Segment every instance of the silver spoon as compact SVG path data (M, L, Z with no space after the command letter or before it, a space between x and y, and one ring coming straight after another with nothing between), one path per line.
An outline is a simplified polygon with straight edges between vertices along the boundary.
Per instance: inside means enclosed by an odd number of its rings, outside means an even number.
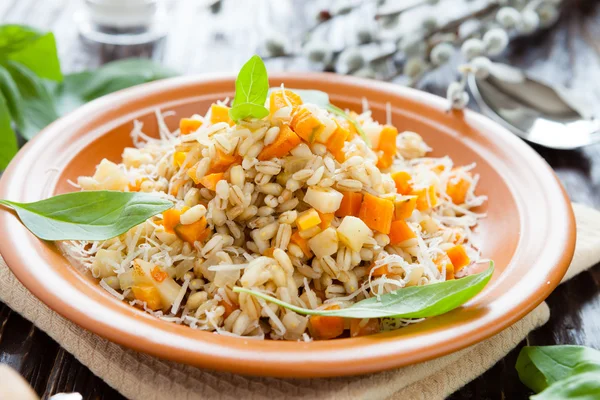
M600 142L600 121L593 118L590 108L579 98L563 87L550 86L528 76L522 71L504 64L493 63L489 76L483 79L470 75L468 83L472 93L482 112L525 140L550 148L559 149L574 149Z

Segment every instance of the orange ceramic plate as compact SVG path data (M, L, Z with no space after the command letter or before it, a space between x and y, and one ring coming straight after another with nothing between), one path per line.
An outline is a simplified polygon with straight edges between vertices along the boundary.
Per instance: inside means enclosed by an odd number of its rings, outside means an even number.
M386 121L386 102L391 103L392 121L399 129L419 132L434 150L435 157L447 154L458 164L476 162L481 178L478 193L490 197L485 207L488 217L481 221L475 240L485 257L495 260L496 270L491 282L482 293L459 309L400 330L366 337L311 342L255 341L217 335L162 321L115 299L68 262L52 244L36 239L11 212L0 211L0 252L18 279L48 306L83 327L119 344L160 357L204 367L252 375L299 377L334 376L367 373L420 362L447 354L478 342L510 326L542 302L559 283L573 255L575 240L575 222L568 198L549 166L529 147L497 124L473 112L448 112L446 101L433 95L374 81L323 74L272 75L270 82L273 87L282 83L291 88L319 89L327 92L336 105L360 111L363 97L367 98L376 120ZM143 122L145 133L157 133L155 110L175 110L178 116L167 117L167 124L174 129L180 117L205 112L212 101L233 96L234 78L214 77L184 77L144 85L110 95L90 103L52 124L22 150L1 178L0 198L28 202L73 190L66 182L81 175L91 175L102 158L118 161L124 147L132 145L129 135L135 118Z

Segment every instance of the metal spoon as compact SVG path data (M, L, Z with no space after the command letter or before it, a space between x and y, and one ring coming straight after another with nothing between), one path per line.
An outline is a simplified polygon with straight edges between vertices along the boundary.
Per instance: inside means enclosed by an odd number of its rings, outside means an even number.
M495 63L490 70L489 76L483 79L470 76L468 83L472 93L482 112L525 140L550 148L559 149L574 149L600 142L600 122L592 117L592 112L583 101L563 87L550 86L528 76L522 71L504 64Z

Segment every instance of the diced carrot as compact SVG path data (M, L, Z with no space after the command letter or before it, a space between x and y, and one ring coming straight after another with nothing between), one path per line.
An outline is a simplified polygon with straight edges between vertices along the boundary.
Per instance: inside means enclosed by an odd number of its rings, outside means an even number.
M296 220L296 225L298 226L299 230L304 231L314 227L320 224L321 220L318 212L313 208L312 208L304 212L299 215Z
M309 319L308 329L312 338L319 340L324 340L336 338L342 334L344 330L344 319L341 317L312 315ZM339 305L328 306L328 309L339 309Z
M389 168L393 163L393 156L390 155L386 153L381 153L378 157L377 167L382 170Z
M280 128L279 134L274 142L264 147L258 157L259 160L264 161L274 158L280 158L288 154L290 151L301 143L300 137L286 124L282 124Z
M303 104L302 100L300 96L294 92L286 89L282 90L276 90L271 93L269 101L270 107L270 116L273 116L273 114L282 108L291 106L292 108Z
M435 191L435 187L432 185L427 188L420 189L412 192L412 194L417 196L416 208L420 211L424 211L429 209L437 205L437 195Z
M197 179L196 174L198 164L195 164L187 170L187 174L193 181L195 185L199 184L199 180Z
M350 336L352 337L363 336L373 334L380 332L380 324L378 318L373 318L365 320L361 319L353 318L350 322Z
M229 118L229 107L213 103L211 106L210 124L215 124L221 122L227 122L230 126L233 125L233 121Z
M461 269L470 264L470 259L467 254L463 245L457 245L447 250L446 252L451 262L454 267L454 272L459 272Z
M225 308L225 312L223 316L225 318L227 318L231 313L239 308L235 303L231 302L231 303L224 300L221 300L217 303L220 305L224 307Z
M336 122L343 128L347 130L348 130L349 134L347 140L351 140L357 133L356 128L351 122L344 118L336 118ZM352 117L352 112L350 114Z
M274 253L275 247L269 247L264 251L263 256L270 257L272 258Z
M463 204L465 201L467 193L470 187L470 182L464 178L460 177L461 178L453 178L449 179L446 189L446 193L451 197L453 204Z
M378 277L384 275L391 275L392 273L387 264L378 266L376 266L374 262L371 265L370 270L370 274L375 277Z
M158 266L155 266L151 271L151 275L153 279L159 283L163 281L168 277L168 273Z
M130 192L138 192L141 190L141 186L144 181L149 180L146 178L142 178L140 179L136 179L134 184L129 183L128 186Z
M237 154L232 155L225 153L219 149L216 149L216 155L211 161L209 173L225 172L230 166L234 165L241 164L243 158Z
M397 220L403 220L411 217L413 212L416 207L417 201L417 197L414 196L407 199L395 201L394 206L394 218Z
M181 239L187 242L192 245L196 242L202 242L207 238L210 233L210 229L207 228L207 222L205 217L202 217L201 219L191 224L183 225L184 224L179 224L174 227L174 231L177 236Z
M317 134L320 130L325 128L321 121L306 108L297 106L290 122L290 126L293 131L305 141L310 143L314 142Z
M200 184L210 190L215 191L216 190L216 186L219 181L223 179L224 173L220 172L221 173L213 173L205 176L199 180L199 184Z
M318 211L317 212L321 220L320 226L322 230L324 230L330 226L332 221L334 217L334 213L322 213Z
M173 156L173 165L176 167L181 167L184 162L186 158L187 154L186 152L181 152L177 151L179 152L175 152Z
M394 126L388 125L384 125L379 137L378 149L376 150L381 150L385 154L393 158L397 151L396 142L396 138L398 134L398 130Z
M196 131L196 130L202 126L202 121L199 120L186 118L182 118L180 121L180 132L182 135L186 135Z
M290 241L298 246L303 252L306 257L309 258L312 256L312 251L311 251L307 240L301 237L298 231L296 231L291 237Z
M402 195L409 195L412 191L412 184L411 186L412 176L408 172L404 171L398 171L391 174L391 178L394 180L397 192Z
M343 151L344 145L350 134L349 130L344 127L342 127L338 121L334 120L337 126L336 130L334 132L327 141L326 146L331 154L335 157L338 162L343 163L345 160L345 154Z
M416 237L414 232L408 225L404 220L400 219L392 222L390 232L389 234L390 244L394 245Z
M180 223L180 217L183 211L171 208L163 212L163 225L166 232L170 233L174 233L174 227Z
M455 269L450 259L447 254L442 254L437 256L433 259L434 263L437 267L438 270L441 274L445 267L445 279L448 280L454 279L454 275Z
M339 209L335 211L335 216L339 217L352 216L358 217L361 208L361 204L363 199L362 193L358 192L342 192L343 196Z
M364 195L359 213L359 217L369 228L386 234L390 233L391 224L394 212L394 205L391 200L377 197L370 194L369 192Z
M131 287L131 288L135 298L140 301L146 303L146 307L152 310L157 310L162 308L162 301L159 293L156 287L149 285L135 285Z

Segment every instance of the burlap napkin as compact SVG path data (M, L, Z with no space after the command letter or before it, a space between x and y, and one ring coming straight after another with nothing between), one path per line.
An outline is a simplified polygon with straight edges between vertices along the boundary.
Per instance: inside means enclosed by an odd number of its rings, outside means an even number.
M291 379L257 378L210 371L163 360L127 349L94 335L56 314L39 301L21 285L0 258L0 299L14 310L22 315L48 334L94 373L125 396L132 399L156 400L161 399L291 399L443 399L487 370L525 338L529 332L545 323L549 317L549 307L543 303L519 322L488 340L453 354L420 364L370 375L341 378L317 379ZM578 235L575 255L565 280L600 261L600 212L574 203Z

